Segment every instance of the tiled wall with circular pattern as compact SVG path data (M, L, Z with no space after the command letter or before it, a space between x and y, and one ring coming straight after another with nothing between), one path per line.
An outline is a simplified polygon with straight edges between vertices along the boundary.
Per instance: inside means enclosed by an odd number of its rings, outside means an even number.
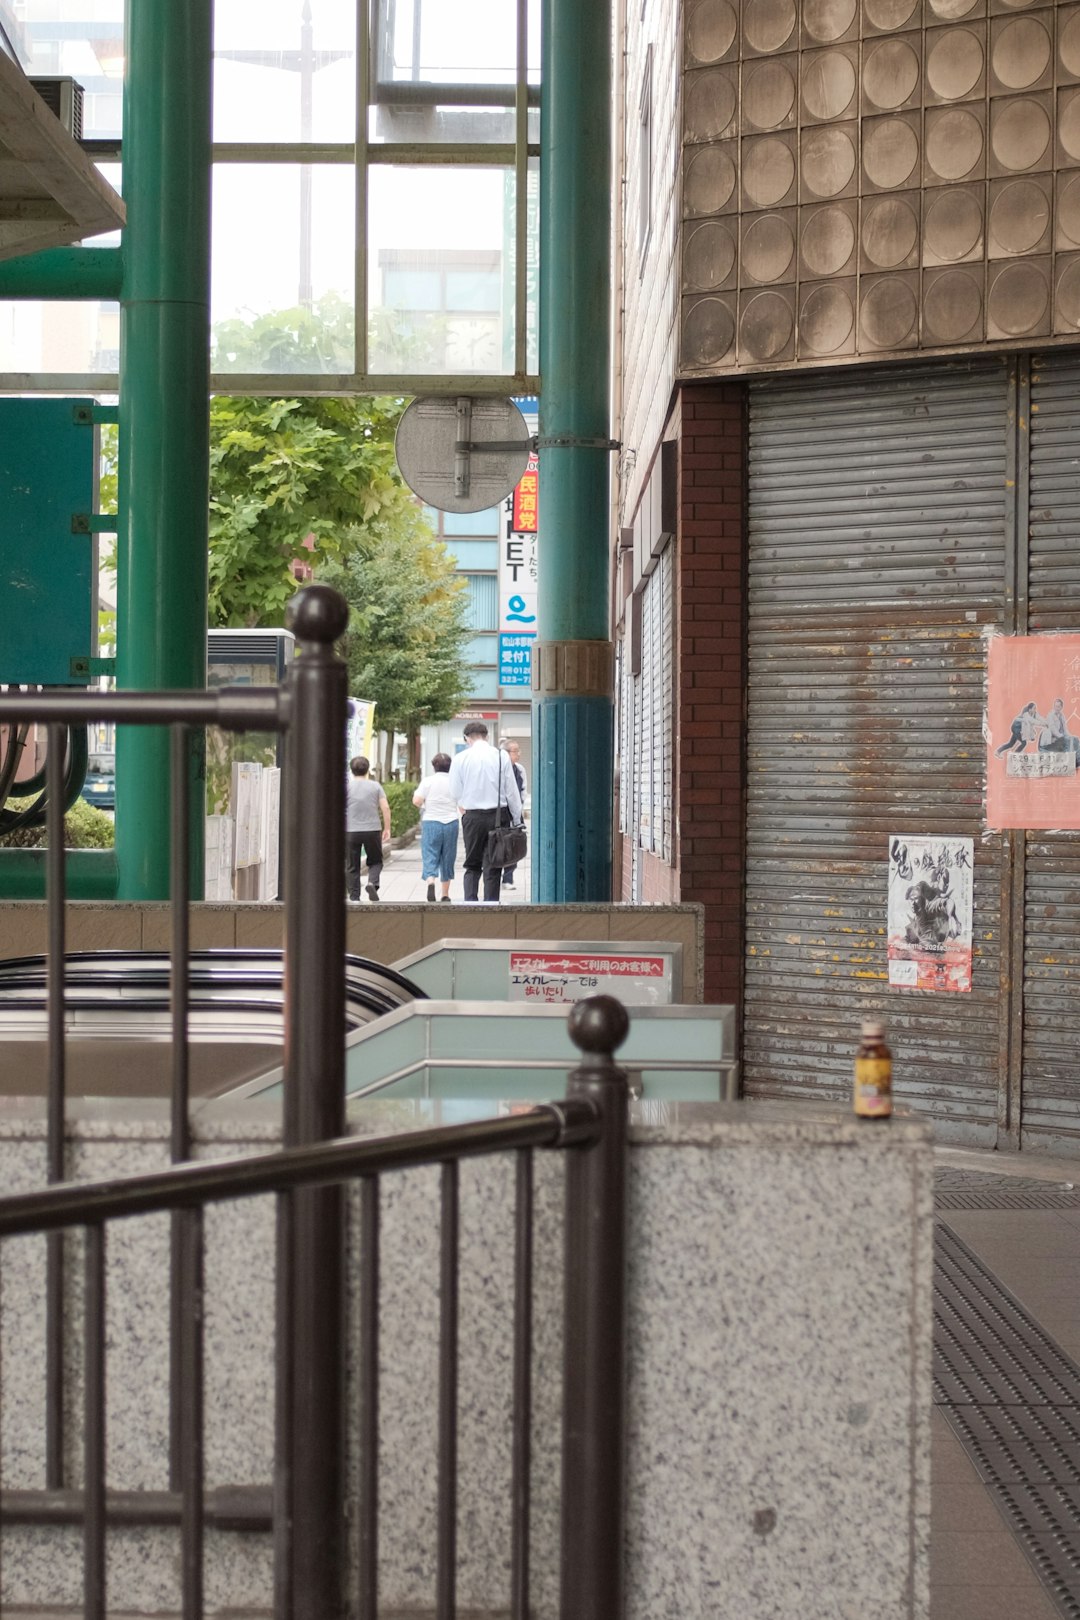
M684 13L681 369L691 373L940 349L1080 334L1080 3L1047 4L1029 0L687 0Z

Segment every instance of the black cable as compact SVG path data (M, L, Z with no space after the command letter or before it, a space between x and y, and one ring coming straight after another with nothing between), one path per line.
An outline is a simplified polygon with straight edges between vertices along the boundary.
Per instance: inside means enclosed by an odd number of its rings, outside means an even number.
M70 810L82 791L85 781L89 755L89 747L87 726L68 727L65 741L64 813ZM4 807L0 808L0 835L23 828L44 825L46 817L47 793L43 790L34 802L19 811L11 811ZM18 783L20 798L36 791L46 778L43 770L27 783Z

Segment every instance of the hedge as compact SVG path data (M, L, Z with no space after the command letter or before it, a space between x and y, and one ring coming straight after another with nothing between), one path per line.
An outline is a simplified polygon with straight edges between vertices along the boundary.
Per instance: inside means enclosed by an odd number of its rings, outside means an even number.
M115 830L112 818L99 809L79 798L65 816L65 846L70 849L113 848L115 841ZM7 847L30 848L43 848L46 844L46 827L42 825L18 829L0 836L0 845ZM7 801L7 808L13 811L21 808L31 801L12 798Z
M416 825L420 819L420 809L411 801L419 783L390 781L382 784L390 806L391 816L391 832L393 837L399 837L410 828Z

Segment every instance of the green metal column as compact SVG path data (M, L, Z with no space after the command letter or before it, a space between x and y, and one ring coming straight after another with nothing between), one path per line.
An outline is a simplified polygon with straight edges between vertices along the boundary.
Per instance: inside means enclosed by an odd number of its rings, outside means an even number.
M609 637L609 432L611 144L611 8L607 0L544 0L540 192L540 503L543 550L538 587L541 640L534 654L534 896L540 902L610 900L612 891L613 708L613 649Z
M212 0L127 0L123 191L127 209L121 318L117 679L120 688L161 689L202 687L205 683L207 610L210 186ZM120 899L162 898L168 893L168 737L164 731L122 727L118 736L116 822ZM192 768L193 890L201 893L203 805Z

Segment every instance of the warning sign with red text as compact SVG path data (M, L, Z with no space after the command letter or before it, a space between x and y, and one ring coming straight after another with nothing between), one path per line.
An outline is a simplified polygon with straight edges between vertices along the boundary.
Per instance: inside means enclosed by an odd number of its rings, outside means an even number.
M630 953L589 954L511 951L509 962L509 1000L539 1003L564 1003L599 994L611 994L627 1005L668 1005L672 999L672 958L667 955L638 955Z

